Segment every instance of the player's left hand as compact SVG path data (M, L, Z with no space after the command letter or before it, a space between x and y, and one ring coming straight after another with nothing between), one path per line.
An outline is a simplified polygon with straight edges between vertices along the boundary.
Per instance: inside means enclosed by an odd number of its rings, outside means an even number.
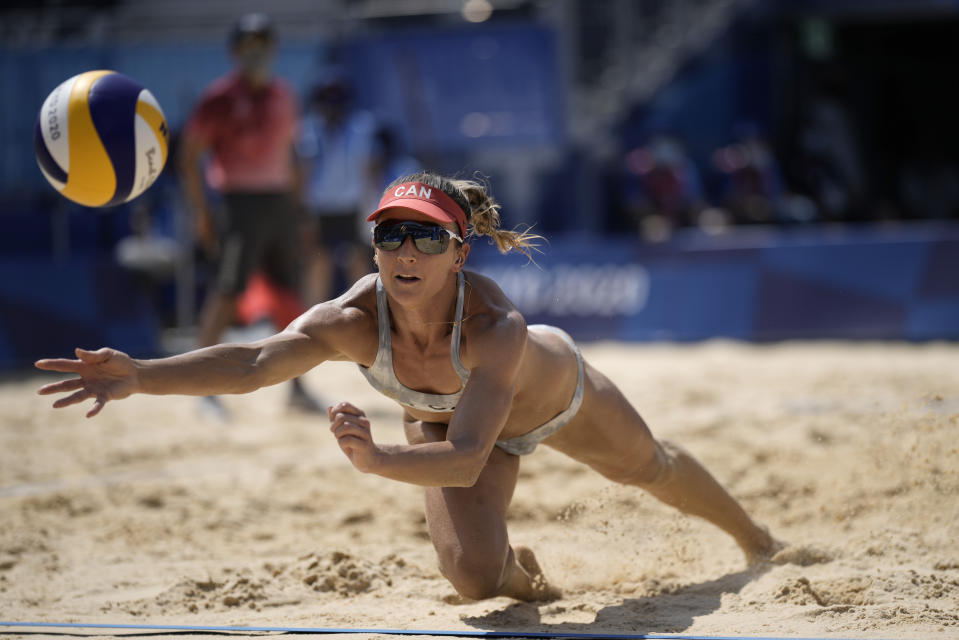
M340 448L349 459L355 468L363 472L371 472L374 467L380 450L373 441L370 423L362 410L347 402L341 402L328 408L328 413L331 425L330 429L336 438Z

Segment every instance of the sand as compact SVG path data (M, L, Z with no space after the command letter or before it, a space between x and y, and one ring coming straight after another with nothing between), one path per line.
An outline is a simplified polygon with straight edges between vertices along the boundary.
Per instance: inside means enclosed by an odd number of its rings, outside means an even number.
M712 526L667 508L639 490L620 487L545 447L525 459L510 514L511 540L534 547L549 578L565 590L563 599L541 605L505 599L463 602L439 574L425 527L420 488L356 472L338 450L324 420L286 411L287 385L224 399L236 420L227 426L198 414L196 398L139 396L109 405L92 421L77 407L56 411L33 390L57 376L26 371L0 383L0 620L151 624L287 626L899 638L959 638L959 344L793 343L760 346L717 341L693 345L588 344L585 356L618 383L659 436L677 440L698 456L758 520L791 545L773 562L748 570L734 542ZM331 400L348 399L368 410L380 441L401 442L397 408L370 390L354 367L334 362L309 373L305 382Z

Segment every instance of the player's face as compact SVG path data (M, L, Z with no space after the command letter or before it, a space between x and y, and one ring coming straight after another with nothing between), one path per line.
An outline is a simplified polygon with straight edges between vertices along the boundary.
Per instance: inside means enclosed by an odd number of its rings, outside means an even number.
M461 269L470 247L451 239L443 253L430 254L417 249L412 237L407 235L400 246L392 251L374 248L381 279L392 297L402 300L424 300L439 293L449 282L450 277ZM439 223L426 215L410 209L397 208L386 211L378 217L377 224L396 224L407 221L439 226L459 235L459 227L454 223Z

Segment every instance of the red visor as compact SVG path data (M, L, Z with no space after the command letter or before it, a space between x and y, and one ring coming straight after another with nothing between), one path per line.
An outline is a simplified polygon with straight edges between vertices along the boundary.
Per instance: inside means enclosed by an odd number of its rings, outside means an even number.
M466 237L468 223L466 216L461 207L450 197L439 188L429 186L419 182L410 182L397 185L389 189L380 201L377 209L368 216L367 221L375 221L386 209L399 208L408 208L426 215L432 219L441 222L455 222L459 226L462 237Z

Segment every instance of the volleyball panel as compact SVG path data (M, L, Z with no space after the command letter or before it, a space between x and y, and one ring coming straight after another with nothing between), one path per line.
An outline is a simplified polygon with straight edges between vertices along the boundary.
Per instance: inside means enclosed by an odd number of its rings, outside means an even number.
M55 161L47 148L43 143L43 128L38 118L35 128L34 139L34 148L39 167L42 173L49 183L60 192L66 186L67 174Z
M168 153L168 131L163 113L158 103L148 90L144 89L139 93L134 124L135 150L135 172L132 190L127 197L127 201L137 197L155 181L165 164Z
M69 122L68 113L69 101L73 86L79 76L74 76L57 86L44 101L36 122L34 140L35 152L42 172L55 188L62 190L66 183L69 170Z
M134 122L135 142L135 155L137 159L132 190L127 195L127 200L131 200L141 194L145 189L149 187L158 175L162 156L160 149L160 143L155 132L147 121L141 115L136 114Z
M118 204L127 200L134 186L137 160L135 137L135 122L137 103L143 87L126 76L118 73L112 73L97 79L91 86L88 98L89 111L97 134L112 166L112 171L115 181L115 190L106 204L108 206Z
M70 168L66 185L61 193L72 200L88 206L101 206L109 203L116 190L117 183L109 156L100 139L91 112L89 100L91 88L101 78L113 72L107 71L91 71L79 75L70 92L68 112L69 126L69 162Z

